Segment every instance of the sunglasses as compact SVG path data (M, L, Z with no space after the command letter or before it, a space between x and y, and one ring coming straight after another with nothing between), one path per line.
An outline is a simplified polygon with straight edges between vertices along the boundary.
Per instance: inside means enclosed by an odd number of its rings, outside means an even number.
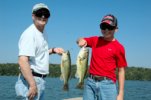
M101 30L106 30L106 29L110 30L110 31L115 29L116 27L115 26L111 26L107 24L101 24L100 27Z
M39 10L34 13L36 17L43 18L49 18L50 16L50 12L46 9L41 9Z

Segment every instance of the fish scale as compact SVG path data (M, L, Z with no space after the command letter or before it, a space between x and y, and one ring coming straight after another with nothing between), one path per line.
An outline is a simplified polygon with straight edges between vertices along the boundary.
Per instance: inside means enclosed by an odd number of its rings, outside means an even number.
M78 54L77 59L76 65L77 67L76 73L75 77L79 78L79 81L76 87L80 89L83 89L84 79L87 73L88 65L89 51L89 49L84 47L82 48L81 48Z
M70 52L68 51L64 51L66 52L62 53L61 62L61 76L60 77L64 82L63 90L66 91L68 91L69 90L68 83L71 73L71 63Z

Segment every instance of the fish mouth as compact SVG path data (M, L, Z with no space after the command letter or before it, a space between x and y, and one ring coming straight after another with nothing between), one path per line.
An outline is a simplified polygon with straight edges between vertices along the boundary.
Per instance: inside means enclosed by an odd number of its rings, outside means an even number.
M86 47L82 47L83 50L90 50Z
M66 54L70 54L69 50L67 50L62 53Z

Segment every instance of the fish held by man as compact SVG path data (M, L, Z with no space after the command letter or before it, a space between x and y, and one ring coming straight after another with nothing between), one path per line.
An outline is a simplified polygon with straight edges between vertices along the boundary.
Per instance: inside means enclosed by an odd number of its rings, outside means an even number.
M69 89L68 83L71 73L71 61L70 52L68 51L64 51L66 52L62 53L61 60L61 76L60 77L64 82L63 90L66 91L70 90Z
M83 89L84 81L84 79L87 73L88 65L89 51L89 49L85 47L82 47L79 52L77 57L77 61L76 64L77 68L76 72L75 77L79 78L79 81L76 87L76 88L81 89Z

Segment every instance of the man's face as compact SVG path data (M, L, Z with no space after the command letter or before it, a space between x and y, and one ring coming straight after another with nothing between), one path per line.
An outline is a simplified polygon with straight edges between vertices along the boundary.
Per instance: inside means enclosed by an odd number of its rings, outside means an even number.
M42 8L43 9L39 9L39 10L34 12L33 15L33 19L36 25L41 26L45 26L47 24L48 20L49 16L50 18L50 13L48 9Z
M38 17L34 15L33 14L35 24L39 26L45 26L47 24L48 20L48 18L44 18Z

